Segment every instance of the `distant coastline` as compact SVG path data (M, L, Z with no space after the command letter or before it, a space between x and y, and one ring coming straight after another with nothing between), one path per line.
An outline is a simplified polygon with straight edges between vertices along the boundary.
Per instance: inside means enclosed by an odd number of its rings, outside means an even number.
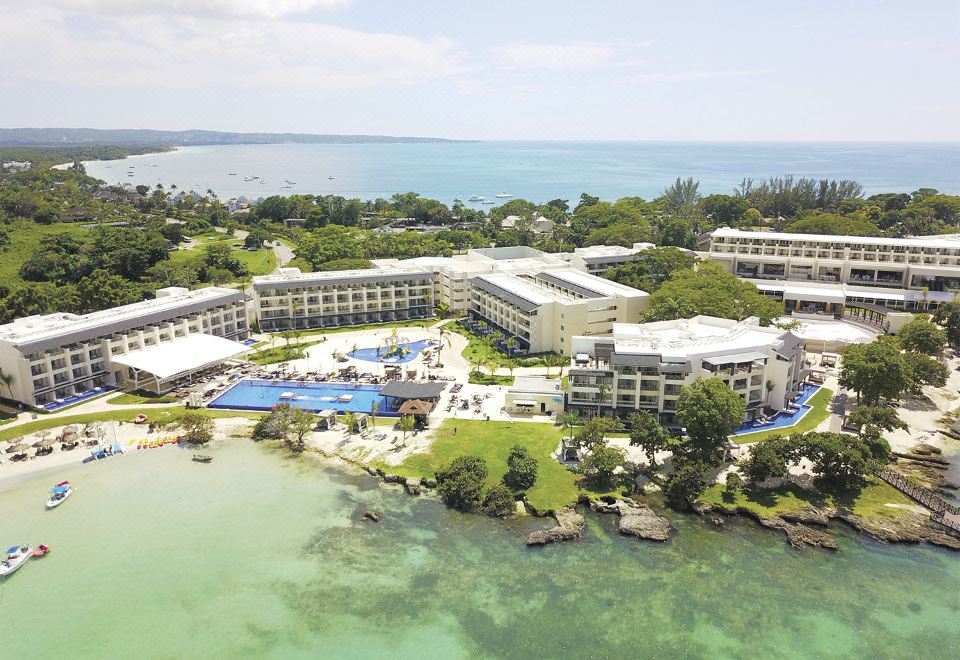
M41 147L112 146L140 147L149 146L192 146L272 144L394 144L449 143L474 142L470 140L456 140L433 137L343 134L281 133L244 133L198 130L169 131L146 129L37 128L0 128L0 147Z

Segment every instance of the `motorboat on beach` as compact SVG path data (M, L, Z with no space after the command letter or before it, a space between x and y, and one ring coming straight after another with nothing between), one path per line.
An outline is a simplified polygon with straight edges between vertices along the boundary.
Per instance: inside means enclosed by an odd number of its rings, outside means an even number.
M213 461L213 457L208 455L203 455L195 454L191 457L193 461L201 463L209 463Z
M33 550L34 549L26 545L19 545L8 548L5 552L6 557L0 563L0 577L4 577L13 573L17 570L31 558Z
M51 496L48 500L46 505L48 509L55 508L59 506L68 498L72 495L73 489L69 481L64 480L56 484L51 491Z

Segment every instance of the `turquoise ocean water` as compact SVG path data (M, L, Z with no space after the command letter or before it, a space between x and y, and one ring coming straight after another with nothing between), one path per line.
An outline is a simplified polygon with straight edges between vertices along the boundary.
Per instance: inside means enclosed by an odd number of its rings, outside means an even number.
M450 512L432 498L413 498L356 473L234 439L210 450L216 460L207 466L190 462L188 451L173 447L139 452L64 472L78 490L59 510L44 511L45 493L55 478L48 477L1 488L0 541L46 543L54 548L51 556L31 562L0 586L0 656L7 658L308 658L955 658L960 651L960 556L927 546L882 546L839 529L840 552L794 551L778 535L735 520L721 531L697 518L673 515L677 536L666 544L643 543L616 535L612 518L589 515L583 542L536 549L525 548L525 534L543 522L532 519L508 522ZM366 508L384 513L380 525L359 520Z
M575 202L583 191L607 200L628 196L654 197L678 176L698 178L703 193L728 193L745 177L759 178L784 175L859 180L869 193L911 191L921 187L933 187L949 193L960 193L960 143L934 144L755 143L565 142L482 142L472 143L333 145L286 144L190 147L171 153L136 157L120 161L99 161L87 163L88 173L111 183L163 184L201 191L211 188L223 199L241 194L253 197L293 193L336 194L368 200L411 191L447 202L477 194L491 200L502 191L538 202L561 197ZM134 165L134 177L126 176L129 165ZM244 177L262 177L245 183Z

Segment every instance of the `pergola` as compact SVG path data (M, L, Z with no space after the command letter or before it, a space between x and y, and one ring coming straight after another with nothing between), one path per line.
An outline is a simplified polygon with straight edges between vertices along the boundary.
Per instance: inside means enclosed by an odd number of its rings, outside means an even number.
M202 334L193 334L154 346L111 357L111 363L129 368L133 375L133 389L150 389L158 393L168 391L184 380L191 382L194 377L210 370L246 351L247 347L237 342L217 336Z
M317 414L318 418L318 426L324 425L328 431L333 428L337 423L337 411L330 409L320 410Z

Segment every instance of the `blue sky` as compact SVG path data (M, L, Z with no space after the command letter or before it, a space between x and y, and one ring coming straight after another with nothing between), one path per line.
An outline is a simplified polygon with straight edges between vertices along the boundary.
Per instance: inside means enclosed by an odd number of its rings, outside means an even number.
M0 73L0 126L70 126L394 134L487 139L665 140L960 140L960 2L934 1L918 3L839 0L797 3L692 1L656 2L525 0L503 1L273 0L0 0L0 38L4 58Z

